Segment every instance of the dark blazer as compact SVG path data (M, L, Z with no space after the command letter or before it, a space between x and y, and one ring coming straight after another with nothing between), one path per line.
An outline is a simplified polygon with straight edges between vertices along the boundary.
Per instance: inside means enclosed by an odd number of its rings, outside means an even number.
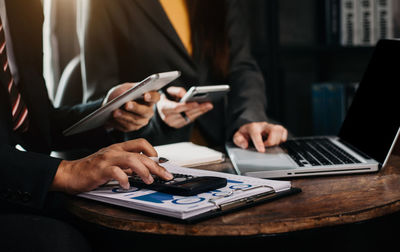
M96 129L89 133L71 138L62 138L61 131L70 124L101 105L101 100L89 104L66 108L54 109L49 99L42 75L42 33L43 11L40 0L5 0L11 39L13 44L15 59L20 79L18 83L19 90L29 109L29 131L23 136L15 134L12 129L11 110L6 86L4 73L0 70L0 186L0 213L17 206L35 208L39 209L44 205L52 181L61 160L49 156L50 150L72 147L90 142L91 147L108 144L107 140L96 142L92 139L99 139L107 134L101 129ZM22 146L28 151L24 152L15 149L16 143Z
M223 100L214 105L214 109L196 120L203 133L215 144L222 145L226 139L231 139L234 132L243 124L256 121L266 121L266 108L265 83L257 64L250 53L248 36L237 1L228 1L229 10L227 23L229 27L230 59L230 67L228 79L218 79L213 76L209 65L189 55L169 20L158 0L115 0L111 1L99 0L83 1L85 6L83 15L84 29L80 36L85 96L85 100L92 100L104 96L109 88L119 83L137 81L141 80L153 73L166 71L177 70L181 71L182 76L172 84L188 89L193 85L229 84L231 88L226 105ZM164 125L157 113L147 128L136 133L128 134L128 137L140 136L145 137L153 144L161 144L180 141L188 141L192 125L176 130Z

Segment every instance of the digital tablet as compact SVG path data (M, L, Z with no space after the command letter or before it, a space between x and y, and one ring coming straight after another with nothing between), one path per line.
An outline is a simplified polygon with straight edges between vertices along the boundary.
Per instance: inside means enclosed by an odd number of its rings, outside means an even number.
M189 89L185 95L181 98L180 102L210 102L215 101L223 97L230 89L229 85L210 85L208 86L194 86Z
M176 79L180 76L180 71L173 71L169 72L166 72L154 74L148 77L122 94L107 103L82 119L62 132L66 136L75 134L96 128L102 126L108 120L110 116L113 111L119 108L127 102L133 100L140 98L144 93L151 91L160 89L172 81Z

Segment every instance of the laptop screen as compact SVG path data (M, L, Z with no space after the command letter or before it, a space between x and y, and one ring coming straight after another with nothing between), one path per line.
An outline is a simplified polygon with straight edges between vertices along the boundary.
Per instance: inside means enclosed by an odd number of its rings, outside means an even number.
M382 164L385 160L395 138L400 125L400 92L397 92L400 88L400 40L381 40L377 45L351 105L340 130L339 137L362 151Z

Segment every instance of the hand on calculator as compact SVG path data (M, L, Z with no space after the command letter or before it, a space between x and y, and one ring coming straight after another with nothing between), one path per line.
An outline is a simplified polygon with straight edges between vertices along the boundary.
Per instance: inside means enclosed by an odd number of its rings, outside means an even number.
M130 184L135 187L149 189L169 194L187 196L197 195L197 194L210 191L226 186L227 182L225 178L206 176L199 176L199 177L191 175L183 174L171 173L175 177L170 180L164 180L158 177L154 176L154 181L152 184L148 184L144 183L140 177L136 175L132 176L129 180Z
M169 194L185 196L189 196L196 195L200 193L211 191L226 186L227 182L226 178L207 176L196 176L185 174L172 173L173 177L171 180L165 180L155 175L151 175L154 181L150 184L145 183L142 178L137 175L133 175L129 178L129 182L131 187L149 189ZM168 159L160 157L151 157L151 159L159 163L163 163L168 161ZM120 188L118 192L128 192L132 189L124 189ZM108 185L112 185L112 183L108 183Z

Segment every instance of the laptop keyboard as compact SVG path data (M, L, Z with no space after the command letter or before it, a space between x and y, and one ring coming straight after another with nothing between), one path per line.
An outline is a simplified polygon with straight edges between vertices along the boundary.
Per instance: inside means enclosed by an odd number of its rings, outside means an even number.
M332 165L349 164L361 163L361 162L347 153L343 150L338 147L326 138L315 138L311 139L303 139L289 140L286 142L281 144L280 146L287 151L289 156L301 167L308 166Z

